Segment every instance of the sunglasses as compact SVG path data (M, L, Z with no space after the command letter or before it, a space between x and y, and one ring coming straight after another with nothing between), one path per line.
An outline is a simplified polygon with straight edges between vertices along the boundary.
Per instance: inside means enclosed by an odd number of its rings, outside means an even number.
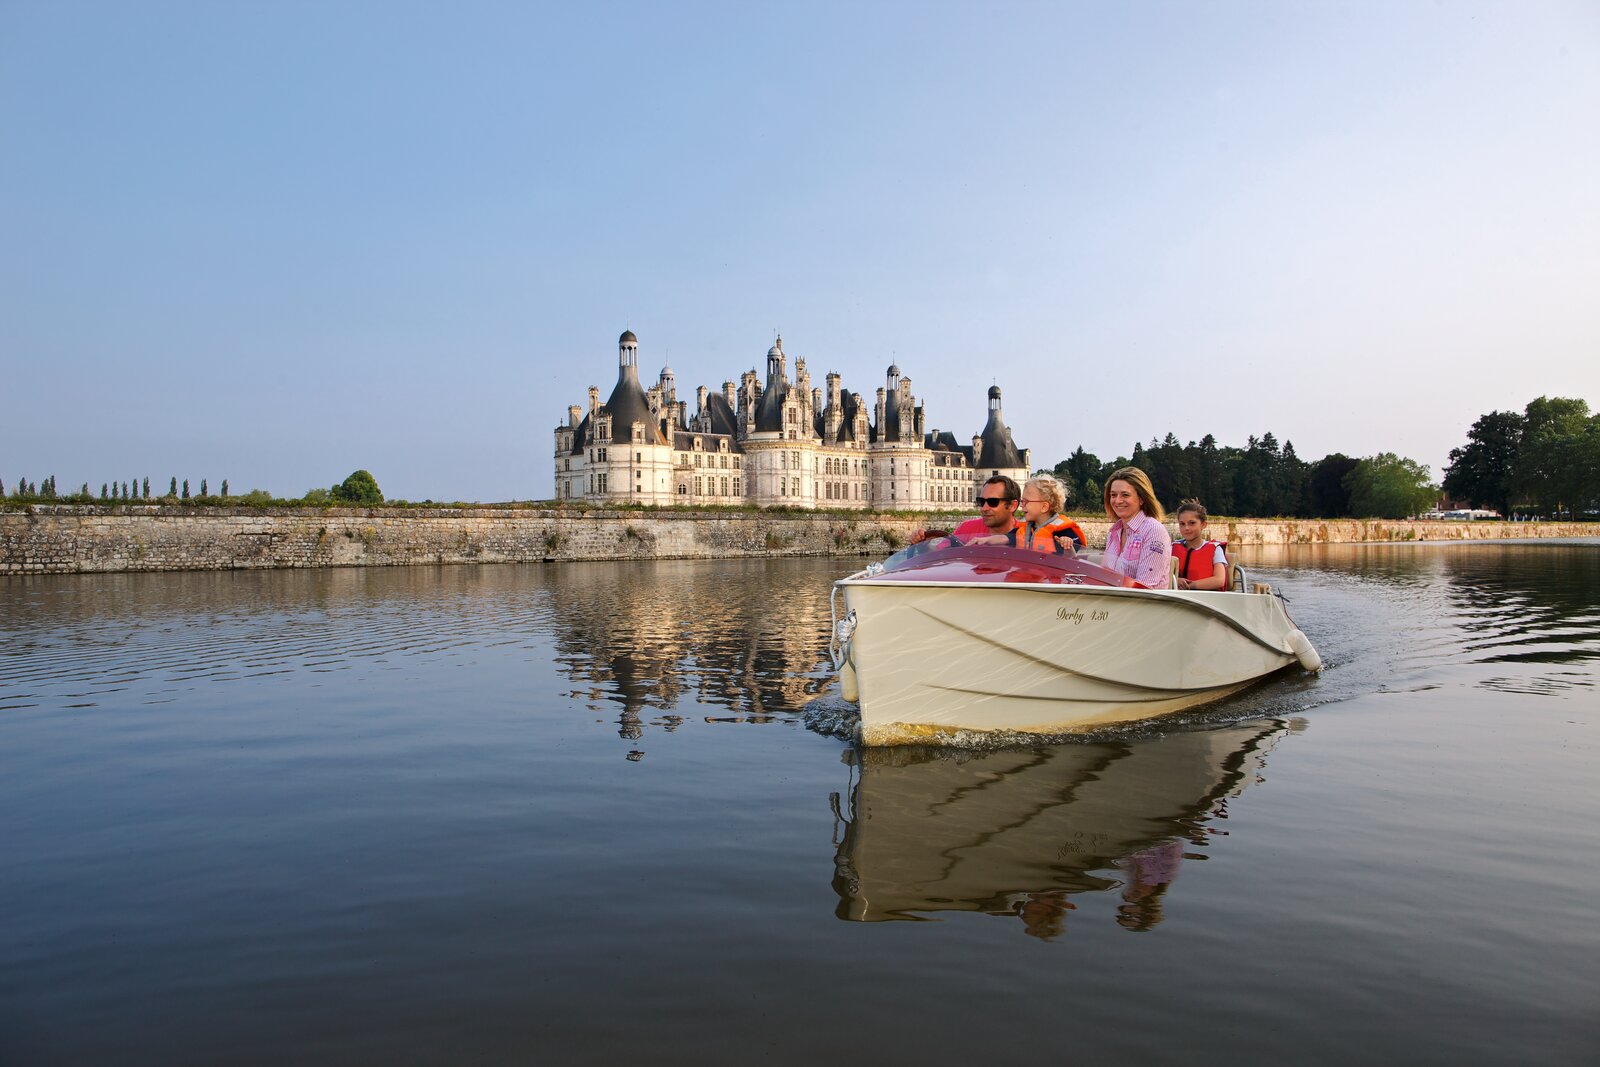
M983 507L998 508L1009 503L1009 498L1001 497L980 497L975 498L976 506Z

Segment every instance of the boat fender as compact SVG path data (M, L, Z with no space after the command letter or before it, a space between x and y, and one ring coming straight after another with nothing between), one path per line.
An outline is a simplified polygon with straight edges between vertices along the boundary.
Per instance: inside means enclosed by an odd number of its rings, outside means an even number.
M1287 637L1287 642L1290 650L1297 658L1302 667L1306 670L1312 672L1319 672L1322 666L1321 658L1306 635L1297 628L1290 631Z
M839 671L842 695L845 700L851 703L859 703L859 688L857 676L851 657L851 647L847 644L844 650L843 663Z

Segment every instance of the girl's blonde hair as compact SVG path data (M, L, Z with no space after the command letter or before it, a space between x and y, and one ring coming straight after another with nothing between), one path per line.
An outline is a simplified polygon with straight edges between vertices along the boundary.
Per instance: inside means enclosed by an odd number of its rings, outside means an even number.
M1060 513L1064 510L1065 496L1064 487L1054 476L1046 474L1041 474L1030 478L1023 487L1024 492L1030 488L1037 490L1044 498L1051 513Z
M1116 470L1106 479L1103 491L1103 503L1107 517L1115 520L1116 516L1109 503L1111 487L1114 482L1120 480L1128 483L1134 490L1141 502L1142 509L1146 515L1159 521L1165 521L1165 512L1156 497L1147 474L1137 467L1127 466Z

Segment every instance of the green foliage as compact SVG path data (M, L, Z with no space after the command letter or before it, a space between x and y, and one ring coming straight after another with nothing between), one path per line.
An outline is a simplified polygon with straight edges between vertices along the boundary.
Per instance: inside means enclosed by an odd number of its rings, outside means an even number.
M1100 479L1102 464L1098 457L1088 452L1080 445L1068 458L1055 465L1051 472L1067 489L1067 501L1080 507L1098 510L1098 504L1101 494Z
M1526 426L1524 415L1508 411L1494 411L1479 417L1469 430L1467 445L1451 450L1442 488L1448 496L1476 507L1490 507L1505 515L1510 514L1518 489L1516 469L1519 448Z
M307 506L326 507L335 505L339 502L334 495L333 490L314 488L307 491L302 498L301 503Z
M1584 438L1594 432L1587 403L1577 399L1540 397L1526 405L1524 430L1518 449L1516 470L1524 495L1545 514L1575 516L1576 512L1592 509L1600 495L1596 469L1592 462L1584 463L1592 456Z
M342 503L369 506L375 506L383 503L383 495L374 477L365 468L351 473L342 483L331 490L332 494L336 500Z
M1309 515L1328 518L1344 518L1353 516L1350 499L1350 491L1345 485L1345 480L1358 466L1360 460L1338 453L1332 453L1311 466L1308 479L1308 495Z
M1429 508L1436 499L1437 490L1431 483L1429 468L1410 459L1400 457L1392 452L1362 459L1345 479L1353 513L1359 517L1405 518L1417 515Z
M1496 410L1478 418L1468 432L1468 444L1451 451L1443 487L1452 498L1474 505L1491 507L1508 516L1517 511L1534 511L1552 517L1580 518L1600 508L1600 415L1591 414L1585 400L1542 396L1529 403L1523 413Z

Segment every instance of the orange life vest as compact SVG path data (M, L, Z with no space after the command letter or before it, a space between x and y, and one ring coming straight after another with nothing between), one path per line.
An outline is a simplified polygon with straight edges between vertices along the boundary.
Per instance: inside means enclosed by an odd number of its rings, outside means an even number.
M1191 550L1180 538L1172 543L1172 552L1178 563L1178 577L1192 581L1196 581L1211 577L1217 572L1214 559L1216 547L1226 548L1226 542L1205 541L1200 548Z
M1026 547L1042 553L1060 553L1064 551L1054 539L1059 535L1072 535L1080 546L1086 545L1086 538L1082 529L1076 522L1061 515L1057 515L1043 526L1036 526L1031 523L1019 524L1016 536L1017 547Z

